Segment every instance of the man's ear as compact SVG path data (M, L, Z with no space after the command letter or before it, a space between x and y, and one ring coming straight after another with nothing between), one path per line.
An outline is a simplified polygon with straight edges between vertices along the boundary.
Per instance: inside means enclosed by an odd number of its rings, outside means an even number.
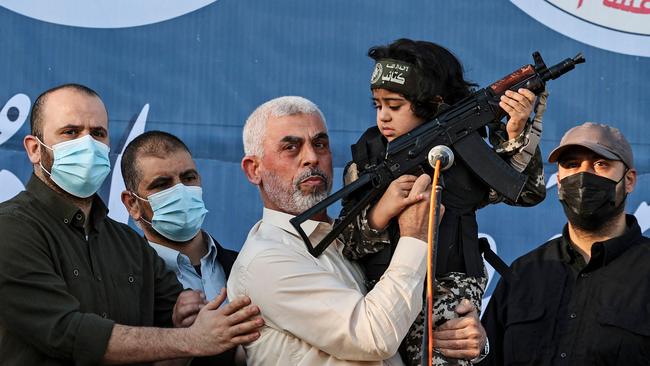
M123 204L127 210L132 219L137 222L140 220L141 216L138 204L137 202L137 198L132 195L130 191L124 190L121 194L121 200Z
M257 156L247 155L242 159L241 166L247 178L251 183L256 185L260 185L261 181L260 168L260 161Z
M32 135L28 135L24 137L23 142L24 147L27 153L28 157L32 164L37 164L41 162L41 153L40 144L36 137Z
M627 194L631 193L634 189L637 179L637 174L636 169L633 168L629 169L625 175L625 190Z

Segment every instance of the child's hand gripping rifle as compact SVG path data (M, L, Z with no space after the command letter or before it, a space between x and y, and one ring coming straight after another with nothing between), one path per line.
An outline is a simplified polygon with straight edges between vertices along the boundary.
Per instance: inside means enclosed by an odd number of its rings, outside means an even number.
M498 106L500 97L507 90L516 91L520 88L525 88L539 95L545 88L545 82L559 77L585 61L582 53L567 59L549 68L545 64L540 54L536 52L532 54L536 65L526 65L489 86L478 91L438 114L433 120L422 124L408 133L397 138L389 144L385 161L363 172L357 180L329 196L308 210L290 220L304 241L309 252L315 257L319 256L327 247L360 212L377 197L382 194L393 180L404 174L420 173L428 162L428 153L434 146L441 145L452 147L472 171L490 187L510 200L517 200L526 182L526 176L517 171L506 162L483 140L478 131L491 121L501 119L506 113ZM363 188L369 184L373 187L351 208L346 217L335 225L331 232L314 247L300 225L339 200Z

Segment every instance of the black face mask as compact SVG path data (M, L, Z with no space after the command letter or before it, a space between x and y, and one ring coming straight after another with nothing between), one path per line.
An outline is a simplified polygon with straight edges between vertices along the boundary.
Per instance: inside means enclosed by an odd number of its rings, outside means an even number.
M625 173L619 182L610 179L586 172L582 172L564 178L560 181L559 198L569 222L574 226L587 231L593 231L600 228L606 223L614 217L618 215L623 211L626 194L618 205L616 203L618 183L625 178Z

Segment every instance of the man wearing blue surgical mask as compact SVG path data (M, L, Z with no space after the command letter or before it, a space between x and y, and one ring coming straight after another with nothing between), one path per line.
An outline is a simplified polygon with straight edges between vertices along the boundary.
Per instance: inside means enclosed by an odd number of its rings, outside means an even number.
M225 292L203 307L199 313L185 309L191 301L160 258L134 230L109 218L106 207L96 192L110 171L108 117L104 104L93 90L79 84L67 84L46 91L35 100L31 115L31 134L24 137L24 146L35 171L24 191L0 205L0 341L0 365L66 365L135 364L216 354L259 337L258 328L264 323L257 315L260 310L244 297L235 299L225 306L219 307L226 296ZM188 318L193 324L186 329Z
M145 238L165 262L167 269L173 271L184 288L194 290L193 302L188 302L187 307L194 306L195 313L208 301L213 300L226 285L226 281L237 253L222 247L212 236L200 229L207 212L202 197L201 178L188 148L177 136L161 131L148 131L138 136L127 145L121 160L121 167L126 189L122 194L121 198L131 217L143 231ZM211 365L232 365L234 352L228 352L212 358Z

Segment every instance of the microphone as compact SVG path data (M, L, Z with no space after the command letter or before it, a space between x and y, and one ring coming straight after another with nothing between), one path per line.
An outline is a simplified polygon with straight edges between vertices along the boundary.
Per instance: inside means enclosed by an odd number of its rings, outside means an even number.
M431 166L434 167L437 160L441 160L441 170L445 170L449 168L453 165L454 159L454 155L451 149L444 145L437 145L430 150L428 154L428 161Z

